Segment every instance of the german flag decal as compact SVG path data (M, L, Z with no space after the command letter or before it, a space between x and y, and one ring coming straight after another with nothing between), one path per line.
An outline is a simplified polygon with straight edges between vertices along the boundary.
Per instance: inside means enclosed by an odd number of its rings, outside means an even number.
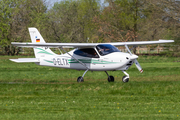
M40 39L36 39L36 42L40 42Z

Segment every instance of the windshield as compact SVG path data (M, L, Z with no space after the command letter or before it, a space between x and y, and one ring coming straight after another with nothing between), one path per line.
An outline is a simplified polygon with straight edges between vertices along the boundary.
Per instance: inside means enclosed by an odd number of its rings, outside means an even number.
M120 50L116 48L116 47L109 44L103 44L101 45L97 45L96 47L100 55L102 56L115 52L120 52Z

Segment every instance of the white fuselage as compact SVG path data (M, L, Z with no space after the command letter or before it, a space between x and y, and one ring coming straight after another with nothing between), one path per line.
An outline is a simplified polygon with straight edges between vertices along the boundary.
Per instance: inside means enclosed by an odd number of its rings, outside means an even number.
M82 70L86 70L88 67L90 71L105 71L122 70L127 70L133 63L134 59L131 59L131 58L130 54L121 52L116 52L108 54L109 55L101 56L98 52L99 58L96 58L84 57L74 54L74 51L76 50L73 50L68 53L70 54L55 55L57 54L52 55L44 54L42 52L39 65L46 66L57 67L71 69Z

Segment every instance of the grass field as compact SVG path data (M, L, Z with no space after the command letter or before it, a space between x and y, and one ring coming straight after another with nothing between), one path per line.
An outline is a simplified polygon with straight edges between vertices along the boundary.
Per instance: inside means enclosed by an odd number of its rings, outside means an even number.
M115 83L108 83L105 72L87 72L84 78L86 82L82 83L76 83L77 77L82 75L84 71L69 70L65 69L38 66L33 63L15 63L8 60L10 58L18 58L16 57L0 56L0 119L48 119L97 119L159 119L180 119L180 58L176 58L140 56L138 61L139 61L144 70L143 74L139 73L135 66L132 66L127 72L130 76L130 81L127 83L123 83L121 79L124 74L120 71L108 72L115 77Z

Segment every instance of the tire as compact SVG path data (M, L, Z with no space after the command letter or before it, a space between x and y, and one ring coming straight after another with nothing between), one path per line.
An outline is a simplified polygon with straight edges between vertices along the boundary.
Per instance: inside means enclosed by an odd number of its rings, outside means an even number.
M84 81L83 77L79 76L77 79L77 82L81 83L79 82L84 82Z
M114 77L113 76L109 76L108 78L108 82L114 82Z
M122 81L125 83L129 81L129 78L127 76L123 76Z

